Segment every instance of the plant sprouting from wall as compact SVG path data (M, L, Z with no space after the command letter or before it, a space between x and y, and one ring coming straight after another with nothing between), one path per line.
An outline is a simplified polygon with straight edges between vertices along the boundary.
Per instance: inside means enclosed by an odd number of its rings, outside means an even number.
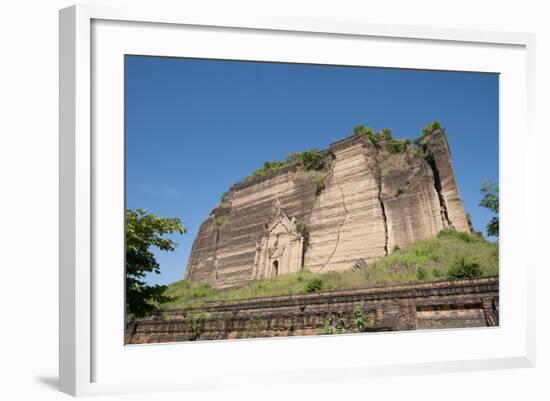
M354 310L354 316L357 329L358 332L363 332L367 331L368 324L368 320L364 309L362 306L357 306Z
M436 130L441 129L441 125L438 120L434 120L434 121L430 123L423 127L422 134L423 138L424 137L432 133Z
M318 334L339 334L344 332L349 329L349 325L344 312L342 311L338 311L335 316L334 314L330 313L325 320L323 326Z
M308 247L309 243L309 237L310 235L308 226L304 223L300 222L301 223L297 223L296 228L298 232L302 235L303 241L303 246L304 250Z
M205 326L206 315L203 311L189 315L186 319L189 323L189 340L194 341L198 339L204 332Z

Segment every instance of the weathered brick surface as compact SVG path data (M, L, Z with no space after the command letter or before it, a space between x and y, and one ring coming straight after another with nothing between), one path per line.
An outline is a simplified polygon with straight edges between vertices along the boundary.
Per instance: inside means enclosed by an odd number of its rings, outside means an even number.
M426 156L421 155L409 145L403 152L392 152L385 141L375 145L363 136L352 136L331 144L325 152L326 162L324 171L306 171L299 162L259 177L235 184L219 206L215 208L201 226L193 245L186 271L186 278L192 282L206 282L217 288L238 286L255 279L255 272L265 271L276 262L281 272L295 272L294 268L276 260L276 254L285 254L283 249L273 250L273 258L262 259L262 269L257 266L260 253L267 254L265 249L258 249L266 237L268 228L281 210L299 226L307 226L309 240L304 242L302 261L304 267L314 272L351 270L359 261L371 262L391 252L397 247L402 248L417 241L434 237L440 230L447 227L466 232L470 231L456 184L447 142L443 130L436 130L426 139Z
M201 308L163 311L162 315L141 319L128 329L127 342L131 344L207 340L308 335L318 334L330 318L344 321L348 332L357 332L356 312L361 310L366 322L365 331L387 331L491 326L498 325L498 307L499 287L498 276L474 279L373 287L280 297L259 298L228 303L210 303Z

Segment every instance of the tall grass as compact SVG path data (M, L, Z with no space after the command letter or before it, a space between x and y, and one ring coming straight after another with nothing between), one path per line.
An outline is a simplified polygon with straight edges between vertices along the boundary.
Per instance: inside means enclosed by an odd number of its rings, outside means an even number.
M215 289L207 284L192 284L184 280L169 285L166 295L175 300L160 306L167 308L182 308L202 305L206 302L221 301L233 301L258 297L300 294L318 291L344 289L380 284L431 281L444 278L457 278L456 265L466 263L478 266L475 273L485 276L498 274L498 244L490 242L479 236L448 230L442 230L435 239L420 241L404 249L398 250L387 256L369 264L365 270L357 271L314 273L305 268L295 275L286 275L271 279L253 281L243 287L223 290Z

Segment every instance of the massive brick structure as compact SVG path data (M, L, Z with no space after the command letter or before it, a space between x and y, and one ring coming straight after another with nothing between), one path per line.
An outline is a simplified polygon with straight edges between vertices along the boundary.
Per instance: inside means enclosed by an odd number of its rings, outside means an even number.
M419 240L433 238L441 229L450 228L465 232L470 230L460 197L452 166L449 147L443 130L437 127L424 135L423 147L420 152L410 144L396 152L385 139L375 143L365 135L353 135L330 145L323 153L327 157L323 171L307 171L299 161L259 177L255 177L233 185L221 203L202 224L193 245L187 268L186 278L192 282L206 282L217 288L239 286L251 280L296 272L303 266L314 272L349 270L358 265L363 265Z

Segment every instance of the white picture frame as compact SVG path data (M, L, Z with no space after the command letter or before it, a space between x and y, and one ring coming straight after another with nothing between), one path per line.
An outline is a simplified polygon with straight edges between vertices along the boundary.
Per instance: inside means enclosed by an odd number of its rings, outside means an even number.
M179 390L242 385L252 378L258 383L273 381L274 375L281 382L367 377L535 366L534 316L535 282L531 273L535 267L528 234L520 236L520 232L534 233L536 209L527 203L526 186L535 187L535 151L530 147L514 148L511 135L518 130L525 133L524 140L534 142L533 117L534 84L534 35L526 34L370 24L366 22L302 20L285 18L190 15L184 9L168 10L152 8L114 8L105 6L77 5L60 11L60 390L75 396L143 391ZM368 62L371 66L397 66L409 68L468 69L454 59L463 52L471 69L501 73L501 211L501 327L494 329L473 329L441 332L338 336L334 337L248 340L242 341L126 347L119 337L123 329L123 314L119 313L123 296L123 265L119 263L113 280L98 267L111 256L97 243L98 233L105 233L106 224L112 225L116 245L122 236L121 216L109 214L102 199L109 188L120 186L120 174L114 173L107 184L105 172L119 171L124 159L120 140L110 143L94 137L94 132L112 132L110 127L120 127L121 54L130 53L183 56L192 50L195 57L212 50L221 58L298 61L306 42L323 40L327 45L336 38L342 45L316 62L330 62L329 57L339 57L351 64L366 65L364 60L350 56L351 48L371 42L373 52L380 52L379 64ZM130 369L125 377L113 373L142 360L145 365L163 363L169 368L176 353L196 362L193 369L173 375L145 373L141 378ZM335 351L364 345L366 341L376 343L377 348L393 344L394 356L372 353L367 361L358 351L346 359ZM458 346L421 355L409 351L411 344L437 343L443 336L445 341L464 342L467 346ZM189 35L188 29L197 35L201 48L180 49L175 41L159 41L169 35ZM233 356L233 363L213 367L198 360L199 355L210 361L216 355ZM446 57L435 65L431 60L418 61L415 57L435 49ZM227 39L239 36L240 46L219 48L215 44L222 36ZM287 370L287 360L278 357L286 352L304 356ZM521 274L510 276L507 266L516 265L521 263ZM288 55L269 54L269 49L286 48ZM271 355L270 366L257 359L257 355ZM106 94L99 83L102 79L114 92ZM316 359L315 354L321 347L326 354L323 360ZM250 39L247 35L260 35L263 43ZM404 52L382 50L399 45ZM121 257L124 248L119 246L114 259ZM102 291L101 301L95 296L96 291ZM104 312L109 302L113 313ZM248 378L239 378L244 371ZM485 54L494 51L492 58Z

